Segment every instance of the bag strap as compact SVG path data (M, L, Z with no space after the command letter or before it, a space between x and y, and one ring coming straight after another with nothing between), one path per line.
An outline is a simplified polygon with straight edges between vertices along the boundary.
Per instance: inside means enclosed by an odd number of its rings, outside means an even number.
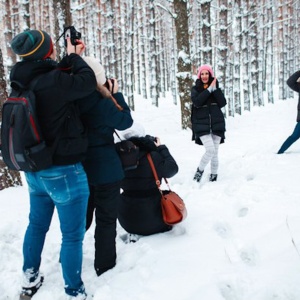
M122 140L116 130L114 130L114 132L120 140L121 142Z
M160 189L160 187L161 183L158 177L154 163L150 154L151 153L147 153L147 158L148 160L153 173L157 187L159 190L162 195L161 187ZM169 184L166 178L164 176L163 178L169 189L171 191Z
M113 102L119 111L123 111L124 108L120 105L118 103L116 99L114 98L112 94L110 94L110 98Z

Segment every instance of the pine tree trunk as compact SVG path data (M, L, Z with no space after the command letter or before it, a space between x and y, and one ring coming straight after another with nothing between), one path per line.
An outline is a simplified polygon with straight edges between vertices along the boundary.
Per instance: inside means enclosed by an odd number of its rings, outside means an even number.
M211 10L210 12L211 0L202 1L200 9L201 13L201 18L202 22L201 25L202 43L200 47L202 54L202 63L200 64L212 64L212 46L211 25Z
M175 21L176 34L177 46L177 54L178 58L177 63L177 74L178 90L180 99L181 107L181 114L182 128L185 129L191 126L190 120L191 108L191 104L190 93L193 82L191 72L191 66L190 53L188 29L188 13L187 2L183 0L174 0L174 8L176 16Z
M234 66L233 71L234 69L233 80L233 85L234 107L235 113L237 113L241 115L242 111L241 102L241 92L240 94L241 88L240 89L241 83L241 72L240 68L241 62L241 58L242 30L242 11L241 0L235 0L234 8L235 14L235 27L234 38L235 42L234 47Z
M150 96L152 100L152 104L158 107L159 90L158 89L158 73L157 69L158 67L157 56L156 35L156 25L155 12L154 1L150 0L150 32L150 37L149 35L150 43L150 54L149 52L150 60Z

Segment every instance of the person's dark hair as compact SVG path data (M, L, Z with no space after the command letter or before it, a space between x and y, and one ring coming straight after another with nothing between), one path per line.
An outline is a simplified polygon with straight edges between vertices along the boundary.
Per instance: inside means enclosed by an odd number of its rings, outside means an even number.
M136 146L140 148L140 150L147 151L145 152L157 151L157 146L155 145L153 140L148 137L144 136L146 137L131 137L129 140L133 142Z

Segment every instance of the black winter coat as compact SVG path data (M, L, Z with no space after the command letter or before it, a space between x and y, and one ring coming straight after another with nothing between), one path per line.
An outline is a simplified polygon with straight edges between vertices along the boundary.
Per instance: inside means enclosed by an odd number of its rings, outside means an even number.
M72 154L59 153L66 141L64 134L66 132L65 128L75 125L70 123L67 117L71 108L75 106L69 104L89 95L96 89L96 79L93 71L78 54L72 54L64 58L64 64L70 68L73 74L71 75L60 69L58 64L54 61L49 59L38 61L22 61L17 63L13 68L10 75L10 80L19 82L25 86L36 77L41 75L34 89L36 96L36 107L37 115L41 129L46 141L47 145L51 146L57 136L60 136L53 159L55 165L64 165L73 164L83 160L85 153L77 153L75 148Z
M124 130L130 127L133 122L129 108L122 94L118 93L114 94L114 97L122 108L124 109L120 112L111 99L103 98L101 94L96 90L88 99L83 99L78 102L80 110L82 114L82 119L88 130L88 135L89 145L86 159L83 163L87 174L88 180L91 185L100 185L120 181L124 176L122 165L119 156L116 151L114 141L114 130Z
M297 81L300 77L300 71L298 71L291 75L287 81L287 85L294 91L299 93L299 96L297 108L297 116L296 121L299 122L300 122L300 83Z
M161 202L161 196L157 188L153 174L147 158L147 153L150 153L160 180L164 177L169 178L175 175L178 171L178 167L174 159L165 145L155 146L152 140L146 138L130 138L140 149L140 155L139 164L137 168L133 170L125 171L125 177L120 184L123 191L121 195L118 211L118 218L121 225L127 232L142 235L148 235L169 230L172 228L163 222L160 200Z
M223 143L225 138L225 120L224 115L221 109L223 107L227 104L226 100L224 96L217 83L217 87L216 90L210 93L209 90L205 89L201 80L197 79L196 81L196 85L192 87L191 91L192 109L191 115L192 131L193 131L192 140L195 140L195 143L202 145L202 143L199 137L212 133L221 137L221 143ZM213 79L211 77L210 83Z

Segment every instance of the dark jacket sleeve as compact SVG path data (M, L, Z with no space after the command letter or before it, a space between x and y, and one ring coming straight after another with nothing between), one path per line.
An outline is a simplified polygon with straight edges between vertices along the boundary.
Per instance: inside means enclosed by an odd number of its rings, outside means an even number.
M157 150L162 159L156 166L158 174L159 177L163 177L170 178L177 174L178 170L178 166L175 160L170 153L168 149L165 145L162 145L158 146Z
M133 121L131 114L130 109L126 103L122 93L115 93L114 96L120 106L124 109L121 111L117 108L111 99L104 99L101 101L107 101L105 117L105 124L109 127L116 128L114 129L120 130L124 130L128 128L132 125Z
M224 107L227 103L226 99L223 93L220 88L217 88L216 90L212 92L213 96L214 97L216 102L220 108Z
M298 71L296 72L292 75L291 75L287 81L287 85L293 90L296 92L299 92L300 90L300 83L296 81L300 78L300 71Z
M207 90L201 91L203 92L198 92L196 88L197 87L192 87L191 94L191 99L195 107L200 107L204 105L206 105L211 93Z
M60 69L57 70L56 82L55 83L60 90L68 91L64 93L64 101L73 101L87 96L93 92L96 88L97 82L93 71L79 55L72 53L64 58L62 63L60 65ZM67 68L69 66L71 69L71 75L67 72L61 72L63 68Z

